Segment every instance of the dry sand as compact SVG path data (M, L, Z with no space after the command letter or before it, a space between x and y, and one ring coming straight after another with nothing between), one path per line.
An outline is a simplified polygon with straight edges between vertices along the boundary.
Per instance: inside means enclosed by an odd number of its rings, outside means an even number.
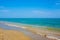
M14 30L10 30L0 29L0 40L31 40L31 38L25 35L21 32Z
M22 26L22 27L17 25L13 25L13 24L5 24L9 26L16 26L16 27L19 27L30 31L36 34L39 34L40 36L46 37L46 38L49 38L49 39L54 39L54 40L56 39L56 40L60 40L60 32L53 32L53 31L49 31L49 30L42 30L43 29L31 28L31 27L25 27L25 26ZM7 31L9 36L10 35L10 33L13 35L12 37L13 37L12 39L14 38L15 39L15 38L18 38L18 40L22 39L21 40L32 40L29 37L25 37L24 34L20 32L18 33L18 31L13 32L15 31L9 30L9 32ZM20 35L20 39L19 39L19 36L16 35L22 34L22 35ZM14 33L15 35L13 35ZM7 33L5 32L7 34ZM23 36L22 35L23 35ZM11 38L10 38L11 39ZM17 39L16 39L17 40Z

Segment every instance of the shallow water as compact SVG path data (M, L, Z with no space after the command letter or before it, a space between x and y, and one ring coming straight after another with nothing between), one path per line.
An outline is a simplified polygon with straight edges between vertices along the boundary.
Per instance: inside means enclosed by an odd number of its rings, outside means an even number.
M40 26L44 26L53 27L60 28L60 18L0 18L1 21L5 21L12 22L20 23L27 24Z
M25 29L20 28L13 26L15 27L11 26L8 26L2 23L0 23L0 28L3 28L9 30L16 30L22 32L26 35L32 38L32 40L49 40L46 38L44 38L39 35L33 33Z

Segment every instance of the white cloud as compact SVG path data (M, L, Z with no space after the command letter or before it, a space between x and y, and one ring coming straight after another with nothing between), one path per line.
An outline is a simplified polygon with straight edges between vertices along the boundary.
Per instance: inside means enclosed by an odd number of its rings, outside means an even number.
M47 11L35 10L34 10L31 12L38 14L50 14L52 12Z
M35 16L42 17L52 17L53 14L52 11L44 10L34 10L36 11L32 11Z
M35 10L31 12L35 13L42 13L44 12L37 10Z
M0 12L10 12L7 10L0 10Z
M59 16L59 12L58 15L55 11L51 10L34 10L36 11L32 11L35 16L46 18L48 17L49 18L54 18L58 16Z
M9 12L9 10L7 10L5 6L0 6L0 12Z

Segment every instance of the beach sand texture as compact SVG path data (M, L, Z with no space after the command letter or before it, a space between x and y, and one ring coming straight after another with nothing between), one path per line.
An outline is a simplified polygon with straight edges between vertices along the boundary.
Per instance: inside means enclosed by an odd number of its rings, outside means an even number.
M39 40L41 39L44 40L43 38L45 38L47 40L47 39L50 40L60 40L60 32L56 33L58 32L54 32L47 30L46 30L35 28L28 27L24 26L20 26L11 24L4 24L6 25L14 27L18 27L24 30L25 28L26 31L24 32L29 32L27 31L34 33L32 34L39 35L41 38ZM0 40L33 40L30 38L31 36L28 37L27 35L23 35L25 34L21 32L23 31L11 30L2 29L0 27ZM33 36L34 36L35 35L33 35ZM35 37L34 38L35 40ZM37 37L36 36L36 38L37 38Z
M30 38L22 33L22 32L17 31L13 30L8 30L0 29L0 40L31 40L31 38Z

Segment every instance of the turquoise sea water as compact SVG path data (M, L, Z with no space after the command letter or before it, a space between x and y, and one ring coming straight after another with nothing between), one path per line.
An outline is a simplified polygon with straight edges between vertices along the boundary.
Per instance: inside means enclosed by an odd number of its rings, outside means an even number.
M33 25L42 26L46 26L56 28L60 28L60 18L0 18L0 21L4 21L13 22L20 23Z

